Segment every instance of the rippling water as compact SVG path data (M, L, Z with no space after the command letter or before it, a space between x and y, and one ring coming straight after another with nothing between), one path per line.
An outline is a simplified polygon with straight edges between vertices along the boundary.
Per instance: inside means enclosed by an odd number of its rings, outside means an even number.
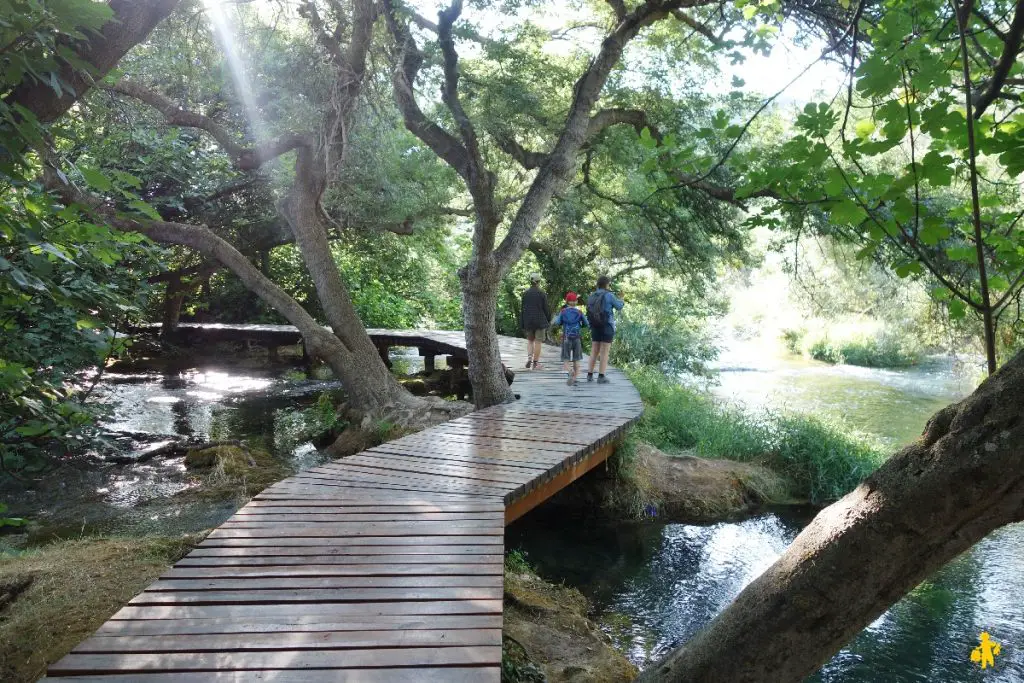
M710 525L604 524L591 520L552 520L539 511L509 529L507 547L524 549L543 577L578 587L593 600L601 626L634 663L644 666L693 636L778 557L809 520L814 511L785 510L743 521ZM815 681L895 682L1024 681L1024 525L1014 525L997 531L927 580L867 628L810 680ZM895 447L916 438L931 413L971 391L973 381L955 373L950 363L939 361L908 371L873 370L754 355L749 349L723 357L717 395L755 409L785 409L835 416ZM983 629L1004 646L995 669L983 671L970 662L970 653Z

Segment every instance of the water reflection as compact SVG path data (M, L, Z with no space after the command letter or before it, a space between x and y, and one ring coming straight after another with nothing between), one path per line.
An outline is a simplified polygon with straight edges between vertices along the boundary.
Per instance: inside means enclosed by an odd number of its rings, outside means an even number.
M312 404L325 391L337 401L341 391L339 382L289 378L287 370L194 368L166 373L106 374L94 394L110 410L102 425L106 431L88 457L68 458L57 471L45 476L30 489L11 484L0 495L17 512L34 520L30 543L91 533L141 534L148 533L170 534L195 531L218 525L237 508L237 502L190 504L173 496L198 485L198 479L185 468L181 457L144 458L147 452L181 438L200 440L244 440L275 455L292 472L321 463L324 456L309 444L308 428L299 410ZM143 458L135 464L103 464L104 458Z
M692 637L783 552L811 516L792 511L768 514L736 524L695 525L610 525L591 520L546 519L542 508L510 527L506 547L524 549L543 577L580 588L595 604L597 621L634 663L643 666ZM1024 528L1023 524L1000 529L937 573L876 620L813 677L813 682L993 681L1024 682ZM718 395L753 408L785 409L839 417L895 447L916 438L932 413L973 390L972 372L962 373L949 361L934 360L928 365L903 372L826 365L788 357L774 357L750 348L733 348L720 359ZM968 657L983 629L1004 646L995 668L982 672Z

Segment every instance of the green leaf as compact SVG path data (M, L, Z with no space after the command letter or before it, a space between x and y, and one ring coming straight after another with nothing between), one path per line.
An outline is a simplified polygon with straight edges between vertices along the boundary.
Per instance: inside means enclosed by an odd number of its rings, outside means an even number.
M862 207L850 199L844 198L838 202L829 209L831 221L838 224L844 224L857 225L867 218L867 214Z
M129 202L129 207L135 210L153 220L162 220L161 216L155 208L140 199Z
M964 318L966 311L966 305L961 299L952 299L947 302L947 307L950 319L957 320Z
M864 139L868 138L876 129L875 123L870 119L864 119L857 122L854 127L855 133L859 138Z
M759 9L757 5L749 5L743 8L743 15L744 19L749 20L753 18L757 14Z
M99 170L87 167L79 167L79 170L85 180L93 189L101 191L107 191L111 190L113 186L111 181Z

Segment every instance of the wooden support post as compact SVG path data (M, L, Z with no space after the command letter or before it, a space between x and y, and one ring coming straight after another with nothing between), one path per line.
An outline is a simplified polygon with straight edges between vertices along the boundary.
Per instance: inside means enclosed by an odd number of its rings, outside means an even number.
M392 364L389 357L389 353L390 345L383 342L377 342L375 345L382 360L388 369L392 369Z
M427 374L433 374L435 371L435 363L436 353L431 349L419 348L418 351L420 356L422 356L424 361L424 372Z

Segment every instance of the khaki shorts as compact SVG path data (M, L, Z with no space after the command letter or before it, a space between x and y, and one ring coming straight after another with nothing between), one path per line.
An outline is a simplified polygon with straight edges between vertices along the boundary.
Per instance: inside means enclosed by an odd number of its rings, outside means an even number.
M525 330L527 337L528 341L533 341L538 340L542 342L546 341L547 333L547 328L539 328L541 329L529 330Z

